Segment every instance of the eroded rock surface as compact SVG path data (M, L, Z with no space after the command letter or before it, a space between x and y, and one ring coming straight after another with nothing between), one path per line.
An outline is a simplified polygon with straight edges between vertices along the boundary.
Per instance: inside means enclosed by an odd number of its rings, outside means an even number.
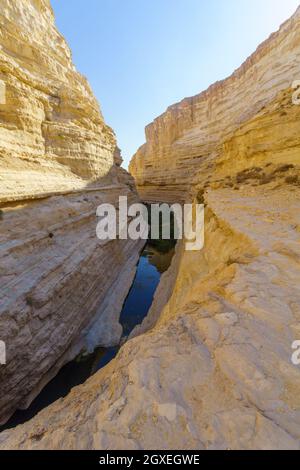
M293 341L300 339L300 191L300 107L292 104L291 82L299 75L300 37L299 12L259 48L256 54L227 82L214 86L207 92L173 107L147 129L148 143L135 157L132 166L141 193L146 199L172 201L185 199L206 204L205 248L198 252L185 252L183 242L178 245L170 270L164 274L149 315L111 363L69 394L37 415L32 421L0 435L0 449L286 449L300 449L300 368L291 362ZM156 183L149 188L148 178ZM202 128L197 118L202 116Z
M82 385L72 390L69 396L60 400L40 413L32 421L0 435L0 448L41 449L179 449L299 449L300 429L300 370L291 363L291 343L299 337L300 291L299 287L300 267L299 227L300 201L299 193L284 187L273 193L264 188L240 190L236 196L236 205L229 211L223 208L228 204L232 205L232 189L218 189L207 196L206 248L203 252L193 253L186 252L179 245L173 268L174 286L172 294L152 329L128 341L122 348L117 358ZM265 201L264 209L258 203L258 197Z
M132 178L120 168L121 158L113 131L105 124L97 103L86 80L74 69L69 48L55 27L53 14L48 0L0 0L0 209L0 339L6 342L8 364L0 367L0 422L4 422L16 409L26 407L63 364L85 348L91 349L96 345L110 346L118 343L121 333L118 317L133 278L141 244L129 241L116 241L101 245L96 236L96 209L99 204L108 202L117 205L119 195L127 195L131 201L138 199Z
M154 201L173 202L185 200L192 184L200 181L204 184L213 172L224 142L231 134L260 111L283 90L291 87L294 80L298 80L300 75L300 8L295 15L265 42L259 46L256 52L237 70L227 79L216 83L203 92L169 107L167 111L146 127L146 142L138 151L131 161L130 170L136 181L137 187L142 199L150 202ZM251 140L243 150L252 150ZM232 157L231 164L236 166L236 160ZM298 154L294 154L295 161ZM272 160L276 160L275 154Z

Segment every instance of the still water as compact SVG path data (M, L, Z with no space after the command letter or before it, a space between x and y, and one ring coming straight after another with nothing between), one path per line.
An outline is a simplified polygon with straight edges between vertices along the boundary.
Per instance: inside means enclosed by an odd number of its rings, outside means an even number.
M175 242L171 240L169 241L161 240L159 241L149 241L145 247L142 253L139 261L135 278L126 300L123 306L120 318L120 322L123 328L123 334L122 343L134 328L137 325L141 323L148 312L152 303L154 294L158 285L162 273L166 271L170 265L174 252ZM17 411L7 423L2 427L0 427L0 432L6 429L12 428L29 420L33 417L40 411L58 399L67 395L73 387L85 382L88 378L111 361L116 355L120 347L120 345L112 348L98 348L92 354L79 357L64 366L59 372L45 387L36 398L27 410L21 411Z

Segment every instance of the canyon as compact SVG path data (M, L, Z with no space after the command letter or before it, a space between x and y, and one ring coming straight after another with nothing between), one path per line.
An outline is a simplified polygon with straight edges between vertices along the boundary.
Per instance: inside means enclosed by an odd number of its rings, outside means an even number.
M131 200L198 203L205 205L205 247L197 252L185 251L185 240L178 242L171 266L162 276L147 317L134 329L113 360L66 396L42 411L29 422L0 434L0 449L300 449L300 369L291 361L293 341L300 339L300 107L293 103L293 82L300 78L300 9L249 58L231 77L210 87L207 91L172 106L146 128L146 144L138 150L130 165L130 176L120 168L120 156L112 131L105 125L88 85L74 70L66 44L56 31L48 0L26 0L21 15L19 3L0 0L4 6L1 21L22 42L22 47L6 33L6 44L0 51L0 78L6 85L6 104L0 105L1 165L1 280L1 335L8 335L8 364L0 370L1 390L1 414L4 421L17 407L24 406L58 368L82 349L97 344L112 344L118 340L118 309L111 302L122 304L133 278L141 246L135 242L117 240L100 247L95 238L95 209L98 202L114 202L120 194L130 195ZM49 49L43 57L33 46L44 39ZM112 276L107 279L108 265Z

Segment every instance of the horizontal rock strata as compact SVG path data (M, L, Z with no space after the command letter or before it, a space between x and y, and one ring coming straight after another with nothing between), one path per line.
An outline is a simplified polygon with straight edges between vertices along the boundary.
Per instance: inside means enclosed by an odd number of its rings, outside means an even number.
M290 88L295 80L300 78L300 9L295 15L283 25L278 32L274 34L258 48L256 52L230 77L213 85L207 90L194 97L187 98L177 104L170 106L167 111L146 127L146 143L137 152L130 164L130 171L136 181L137 187L142 199L149 202L158 201L170 202L183 201L187 197L191 184L206 180L213 172L215 164L222 150L223 142L242 125L258 113L283 90Z
M97 345L110 346L118 343L122 332L118 320L121 308L135 274L141 243L129 241L112 241L103 245L96 237L96 207L102 203L118 204L118 195L127 195L130 201L138 201L132 178L120 168L121 158L113 131L105 124L97 103L86 80L74 69L69 48L55 27L53 14L48 0L0 0L0 273L0 339L6 343L8 364L0 366L0 422L5 422L16 409L27 407L40 390L57 372L60 367L83 349L92 349Z
M233 190L228 188L213 189L206 195L206 246L204 251L193 253L184 251L179 245L171 272L173 291L160 313L151 319L152 329L128 341L122 348L116 359L82 385L73 389L71 393L37 415L32 421L0 435L0 448L5 449L262 449L299 449L300 431L299 399L300 371L291 361L291 343L299 337L300 271L299 256L300 196L292 187L282 187L274 193L263 187L237 191L233 207ZM258 200L265 200L264 208L259 205Z
M300 449L300 368L292 363L292 343L300 338L299 322L300 316L300 217L300 107L292 104L292 90L289 84L299 71L299 11L228 81L213 87L207 92L172 108L148 128L148 142L135 158L132 167L144 199L173 201L186 198L205 205L205 249L197 252L185 252L183 242L179 243L170 270L164 274L149 315L135 331L112 362L67 396L41 412L32 421L0 435L0 449L288 449ZM205 129L194 125L197 114L202 112ZM180 165L183 155L188 156L186 175ZM231 118L226 120L220 108L220 100ZM151 176L156 182L150 190L145 179ZM155 170L146 169L146 162L155 163ZM166 172L166 164L171 169L170 156L175 170ZM175 174L181 175L176 181L176 189L173 185ZM230 83L231 94L225 90Z

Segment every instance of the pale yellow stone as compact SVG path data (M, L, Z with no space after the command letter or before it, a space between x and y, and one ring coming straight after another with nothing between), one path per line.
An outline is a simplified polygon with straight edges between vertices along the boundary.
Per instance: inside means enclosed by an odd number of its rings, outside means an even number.
M203 92L171 106L165 112L146 127L146 143L137 151L130 164L130 172L134 176L140 195L144 200L173 202L187 199L192 184L203 184L212 177L216 165L220 165L217 158L227 158L224 153L228 156L228 173L237 172L248 166L254 166L256 161L287 162L299 162L299 153L297 147L286 147L285 156L280 155L275 148L278 142L274 138L275 133L283 140L286 131L294 135L294 142L298 144L299 132L299 123L295 119L292 124L289 119L277 113L276 122L272 123L272 114L276 113L276 108L265 110L266 106L276 99L278 93L286 91L286 105L292 105L292 82L300 78L300 8L294 16L282 25L279 31L269 37L243 65L228 78L213 85ZM254 147L252 143L254 138L250 123L257 130L258 126L262 141ZM294 109L294 115L300 112Z
M141 196L148 200L197 200L206 206L205 248L198 252L185 252L183 243L179 243L170 269L163 275L148 316L134 331L113 361L66 397L45 409L28 423L0 434L0 449L300 449L300 370L291 360L300 318L300 196L299 192L300 140L300 107L292 104L291 82L298 77L300 60L300 9L231 77L201 94L172 107L146 129L147 143L138 152L131 165Z
M71 53L64 39L56 29L49 0L0 0L0 254L0 339L6 342L8 363L0 368L0 422L5 422L17 408L26 408L39 392L63 365L84 349L92 350L96 345L109 346L117 344L123 331L118 321L122 305L133 280L140 250L144 242L116 241L101 246L96 236L96 208L102 202L117 205L119 195L127 195L130 201L138 201L133 180L120 166L122 160L113 131L105 124L98 105L86 79L77 72L71 60Z
M6 85L4 81L0 80L0 105L5 105L6 103Z

